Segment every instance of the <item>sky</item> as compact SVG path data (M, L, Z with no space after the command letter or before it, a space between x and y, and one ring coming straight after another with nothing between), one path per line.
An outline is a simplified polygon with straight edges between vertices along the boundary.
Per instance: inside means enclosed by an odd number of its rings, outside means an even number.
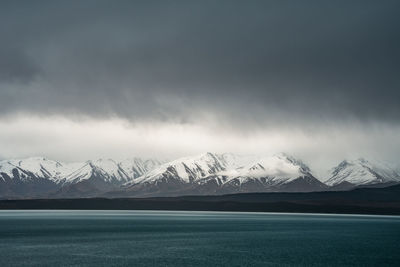
M295 155L319 170L332 167L342 160L361 157L383 160L399 165L400 147L400 30L399 1L175 1L6 1L0 2L0 158L19 158L39 155L63 161L77 161L98 158L154 157L171 158L196 154L207 151L266 155L283 152Z

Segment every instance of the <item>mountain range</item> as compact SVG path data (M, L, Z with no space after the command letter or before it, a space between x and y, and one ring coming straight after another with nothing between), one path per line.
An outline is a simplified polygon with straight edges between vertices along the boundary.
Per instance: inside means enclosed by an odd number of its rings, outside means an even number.
M4 160L0 161L0 198L4 199L23 198L70 198L93 197L139 197L162 196L199 195L217 195L237 193L264 192L294 192L333 191L347 190L357 187L376 187L400 183L400 173L387 164L364 159L344 160L335 167L331 169L327 177L317 178L308 166L298 159L286 154L282 153L271 156L250 156L227 153L221 154L209 153L167 161L152 159L133 158L120 161L109 159L101 159L75 163L64 163L40 157L22 159Z

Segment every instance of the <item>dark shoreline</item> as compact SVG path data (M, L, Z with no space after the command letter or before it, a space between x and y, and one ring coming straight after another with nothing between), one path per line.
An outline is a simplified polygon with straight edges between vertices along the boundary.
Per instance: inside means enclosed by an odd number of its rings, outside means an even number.
M167 202L126 199L97 199L69 199L47 200L9 200L0 202L0 210L16 210L20 209L33 210L160 210L183 211L220 211L243 212L273 212L296 213L314 213L337 214L360 214L383 215L400 215L400 208L392 207L349 206L341 205L308 205L288 202L266 203L219 202L197 202L189 201Z
M65 199L46 199L0 200L0 210L15 209L30 209L101 210L151 210L204 211L272 212L305 213L350 214L400 215L400 185L383 188L361 188L350 191L340 192L287 193L257 193L239 194L216 196L192 196L170 197L135 198L87 198Z

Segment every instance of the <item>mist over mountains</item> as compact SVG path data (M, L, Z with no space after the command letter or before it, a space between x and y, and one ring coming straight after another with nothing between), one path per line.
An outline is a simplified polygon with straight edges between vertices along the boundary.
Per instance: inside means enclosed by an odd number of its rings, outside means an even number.
M400 183L400 172L385 163L372 161L365 159L345 160L331 169L326 177L315 176L311 168L298 159L283 153L267 156L243 155L228 153L219 154L213 153L205 153L198 155L181 158L170 161L162 161L155 159L132 158L121 161L116 161L112 159L100 159L74 163L64 163L41 157L7 160L0 161L0 198L4 199L23 198L70 198L93 197L140 197L163 196L202 195L217 195L237 193L260 192L306 192L339 190L347 190L357 187L376 187Z

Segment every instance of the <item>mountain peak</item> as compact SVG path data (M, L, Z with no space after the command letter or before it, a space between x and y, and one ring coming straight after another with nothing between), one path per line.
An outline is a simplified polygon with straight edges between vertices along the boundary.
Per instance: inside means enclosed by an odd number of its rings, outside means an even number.
M184 157L164 164L134 181L130 182L134 184L138 182L148 182L152 183L166 178L178 180L186 183L212 175L217 173L225 169L225 165L222 159L219 155L209 152L190 157Z
M357 159L358 162L363 163L369 163L369 161L362 157L361 157Z
M343 182L347 182L356 185L362 185L380 183L391 182L396 181L400 181L400 175L393 169L385 163L377 162L372 162L364 158L359 158L355 160L345 160L339 163L336 167L332 169L330 178L325 182L329 185L335 185L339 184Z
M221 153L206 152L201 154L180 158L165 163L155 159L134 158L118 161L108 158L101 158L78 163L62 163L41 157L33 157L24 159L4 160L0 161L0 190L14 190L15 186L25 186L27 191L31 190L33 183L46 184L47 188L62 190L68 197L73 191L76 197L85 194L95 194L107 192L111 190L127 190L123 192L135 196L143 195L190 194L224 194L245 192L308 191L326 190L327 186L314 177L309 167L300 160L286 153L280 153L270 156L243 155L230 153ZM352 186L400 181L400 175L385 164L361 158L352 160L345 160L333 169L327 184L333 186L344 183L348 189ZM48 190L44 188L41 192Z

